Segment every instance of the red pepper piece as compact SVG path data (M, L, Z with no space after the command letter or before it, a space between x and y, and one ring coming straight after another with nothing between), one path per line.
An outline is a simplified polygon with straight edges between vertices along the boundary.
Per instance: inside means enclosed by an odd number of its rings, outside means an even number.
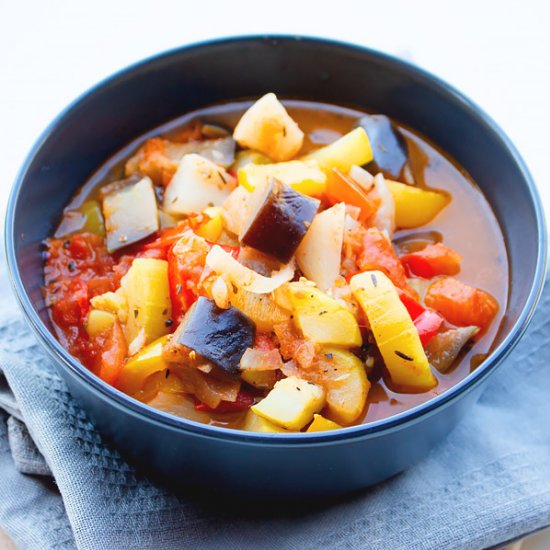
M414 324L417 329L423 347L425 347L435 335L437 333L443 322L443 318L436 312L430 310L426 310L414 320Z

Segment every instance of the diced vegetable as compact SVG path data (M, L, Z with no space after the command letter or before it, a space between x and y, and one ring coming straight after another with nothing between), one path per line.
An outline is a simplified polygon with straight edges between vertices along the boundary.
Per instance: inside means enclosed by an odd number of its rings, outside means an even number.
M135 155L128 160L125 166L125 175L141 174L149 176L156 185L168 186L182 159L187 154L196 153L220 166L227 168L234 162L235 154L235 142L232 137L225 137L218 139L199 140L200 135L194 135L195 139L180 143L157 137L148 139Z
M498 303L490 294L482 290L472 287L452 278L443 278L433 283L428 289L425 299L426 304L440 313L451 323L458 326L477 326L484 331L493 320L498 310Z
M379 270L385 273L396 286L402 289L408 289L406 273L404 268L391 243L382 232L375 228L370 228L366 233L363 239L362 247L358 256L357 261L358 266L361 271Z
M147 342L151 342L169 332L169 326L167 322L171 317L171 304L169 292L168 273L168 263L164 260L148 258L135 258L127 274L121 279L121 285L127 300L128 308L128 317L125 327L126 341L131 342L138 334L143 327Z
M401 257L402 261L412 274L423 278L430 279L438 275L455 275L459 273L462 259L460 255L452 249L440 243L430 244L421 250L407 254Z
M418 390L427 391L436 385L436 380L431 372L429 364L417 331L391 280L382 271L369 271L353 277L350 282L352 291L368 318L370 326L377 344L393 382L399 386Z
M105 237L105 226L100 203L95 200L87 200L76 210L65 211L62 221L55 235L58 238L65 237L76 232L89 233L93 233Z
M235 235L240 235L245 222L250 216L251 206L252 206L250 201L251 193L242 186L238 185L230 194L223 204L223 207L225 212L224 221L224 225L227 230Z
M241 389L233 401L222 400L217 406L213 408L205 404L200 403L195 406L195 410L219 413L226 413L239 412L250 409L250 408L254 402L254 396L248 392Z
M126 298L123 291L120 289L116 292L108 292L91 298L90 302L92 307L98 310L109 312L116 315L121 322L125 323L127 318L128 306Z
M253 191L258 185L264 185L267 180L273 177L289 186L296 191L309 196L320 197L325 190L326 182L326 175L319 167L316 161L313 160L309 161L294 161L272 164L249 164L238 170L238 182L249 191Z
M92 309L88 314L86 325L86 330L91 337L95 336L104 332L110 330L117 318L113 313L108 312L97 309Z
M248 316L255 324L258 330L264 332L269 332L273 330L273 326L278 323L284 322L290 318L291 312L281 307L275 303L271 297L261 294L257 294L244 290L240 287L230 291L230 295L229 299L230 303Z
M318 413L323 407L325 403L325 393L322 387L296 377L288 377L277 382L269 394L261 401L252 407L253 412L271 422L286 429L299 430L309 423L313 418L314 413Z
M258 185L252 193L250 199L251 206L249 216L241 231L240 240L245 244L272 256L281 262L286 263L290 260L306 233L319 207L319 201L298 193L285 184L272 178L263 185Z
M165 191L163 206L163 210L171 215L188 214L200 212L209 207L222 205L224 201L235 187L234 179L221 167L197 154L187 154L182 159L177 170Z
M288 431L275 424L256 414L251 410L247 413L243 427L244 430L248 431L266 433L283 433Z
M359 125L366 131L372 146L373 154L373 158L368 168L375 173L381 171L386 175L395 179L399 178L408 158L407 145L405 139L389 118L383 115L366 115L359 120Z
M205 239L197 235L188 228L179 238L176 242L171 245L167 254L169 290L172 307L172 319L174 323L179 324L183 315L191 306L199 294L199 287L204 268L206 258L210 248Z
M251 164L258 165L269 164L273 163L271 159L260 152L247 149L238 152L235 157L235 161L230 170L233 174L237 174L240 169Z
M274 93L268 93L254 103L243 115L234 130L233 137L241 146L260 151L276 161L285 161L290 159L298 153L302 146L304 135L296 123L288 114Z
M277 381L277 375L275 371L243 371L241 374L241 379L252 386L258 389L270 389L274 386Z
M326 418L319 414L314 414L314 418L313 421L307 429L306 432L310 433L313 432L317 432L333 430L342 428L342 426Z
M339 203L315 216L304 238L296 251L296 258L298 266L306 278L314 282L323 292L331 289L339 275L345 224L346 208L345 203Z
M396 288L400 299L406 308L413 321L423 313L427 309L421 305L418 301L413 298L407 293L398 288Z
M479 327L470 326L451 329L436 335L430 342L427 347L426 352L431 365L439 371L445 373L450 369L461 350L479 331Z
M248 348L240 359L240 367L242 371L261 371L282 369L283 364L279 350L275 348L269 349L260 349L255 347L253 348Z
M147 176L136 183L113 191L105 196L102 204L107 236L106 240L108 251L112 252L142 239L158 231L159 223L157 205L152 182Z
M326 404L332 416L342 423L347 424L354 422L361 414L365 406L370 386L363 363L351 352L332 347L323 347L320 351L320 371L318 383L324 386L326 393Z
M358 324L353 314L343 304L316 288L300 282L287 284L284 290L292 306L295 322L306 338L316 343L352 347L362 345L362 339Z
M103 343L101 352L98 376L107 383L113 385L117 380L122 370L127 352L125 336L118 321L115 321L107 335L107 337Z
M326 188L326 196L331 204L342 202L352 206L356 206L360 210L359 221L365 223L373 217L377 209L377 205L352 178L345 176L337 169L333 169L331 176L328 180Z
M441 192L428 191L414 186L401 183L390 180L385 181L395 201L395 222L397 227L402 228L415 228L426 224L433 220L442 209L449 204L450 200L449 196Z
M334 168L338 169L342 174L347 174L353 165L363 165L371 161L373 157L370 141L366 133L363 128L356 128L329 145L321 148L305 156L300 160L316 160L322 169L329 172Z
M196 230L197 235L198 235L213 243L217 242L223 230L223 209L220 207L209 207L202 213L208 218Z
M226 309L218 308L213 301L200 296L186 315L174 334L173 341L189 348L205 359L232 375L238 372L241 358L246 350L253 345L256 331L255 326L249 318L236 308L231 306Z
M423 348L427 345L436 334L443 322L443 318L436 312L430 310L426 310L418 316L414 321L414 325L418 332Z
M250 292L258 294L266 294L274 291L280 286L293 278L295 270L293 262L286 264L278 271L272 273L270 277L264 276L241 264L230 254L217 245L214 245L206 258L206 265L219 275L226 275L229 281L241 289Z
M144 348L137 354L129 359L122 370L117 384L118 388L130 395L136 396L143 388L146 379L154 373L166 370L169 366L167 362L163 359L162 352L163 347L169 339L169 335L165 335L156 340Z

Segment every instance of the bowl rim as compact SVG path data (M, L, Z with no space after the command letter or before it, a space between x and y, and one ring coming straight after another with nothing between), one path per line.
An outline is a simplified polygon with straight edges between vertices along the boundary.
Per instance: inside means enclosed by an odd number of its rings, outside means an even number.
M141 415L144 419L184 432L190 432L204 437L278 446L305 444L309 445L342 442L352 439L373 437L380 433L401 429L426 417L445 407L462 395L474 389L500 365L522 336L531 320L544 285L547 255L547 239L545 219L539 194L533 179L524 161L511 141L495 121L470 99L442 79L415 65L374 49L343 41L305 35L268 34L223 37L184 45L147 57L112 74L82 93L54 118L36 141L25 159L12 187L7 206L5 224L5 245L10 282L18 302L31 328L51 358L87 384L89 388L128 413ZM73 111L98 91L112 85L138 71L192 50L238 43L288 43L294 41L338 49L345 53L360 55L374 60L415 79L466 109L478 123L485 128L510 155L521 173L524 186L534 210L538 241L535 273L524 307L510 330L501 343L494 348L478 368L446 391L413 408L379 420L328 432L275 434L249 432L199 423L158 410L136 400L104 382L65 350L39 317L24 288L15 253L14 214L21 188L34 158L46 140Z

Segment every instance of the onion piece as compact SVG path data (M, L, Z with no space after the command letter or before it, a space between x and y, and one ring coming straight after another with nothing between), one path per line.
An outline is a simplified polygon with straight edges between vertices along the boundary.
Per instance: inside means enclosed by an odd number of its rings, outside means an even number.
M281 369L283 366L282 358L278 349L267 350L263 350L252 348L247 348L240 361L240 366L241 370L250 371L267 371Z
M294 260L285 265L278 271L272 272L271 277L264 276L252 270L241 264L230 254L225 251L218 245L214 245L206 257L206 265L219 275L226 275L231 282L238 287L257 294L266 294L272 292L284 283L289 281L293 278L295 270Z

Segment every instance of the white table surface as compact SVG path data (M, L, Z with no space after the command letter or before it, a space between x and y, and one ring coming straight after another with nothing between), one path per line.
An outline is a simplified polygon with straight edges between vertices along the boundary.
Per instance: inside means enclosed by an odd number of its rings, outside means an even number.
M0 220L2 218L11 184L29 148L44 128L66 104L99 80L130 63L178 45L210 38L240 34L283 33L322 36L363 44L410 60L445 79L468 95L492 116L514 141L534 175L546 207L550 212L550 154L550 31L550 1L477 0L443 1L340 0L336 2L304 2L281 0L274 2L205 0L201 2L122 0L96 0L84 3L73 0L27 1L0 0L0 170Z

